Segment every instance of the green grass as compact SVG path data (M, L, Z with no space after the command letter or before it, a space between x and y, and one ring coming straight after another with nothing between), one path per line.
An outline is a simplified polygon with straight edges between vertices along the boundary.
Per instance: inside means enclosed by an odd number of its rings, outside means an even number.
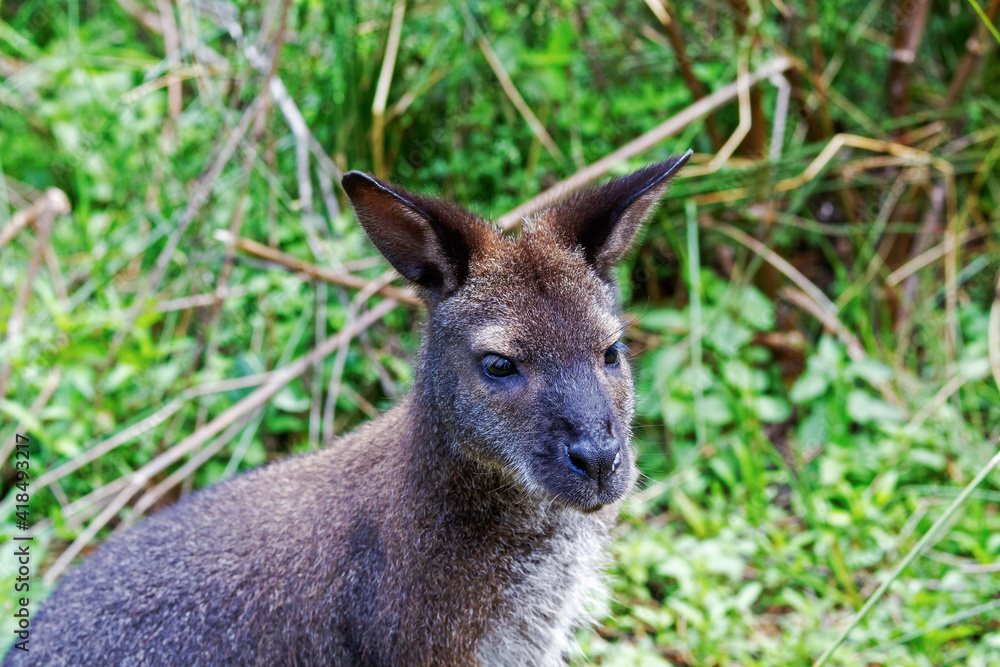
M996 45L971 4L932 5L906 86L905 113L892 115L888 82L899 9L908 18L918 3L803 3L749 3L746 30L730 3L669 4L693 74L709 92L735 81L742 57L752 69L785 52L799 59L786 116L779 115L780 88L767 82L755 88L753 133L716 172L680 179L649 226L640 248L620 273L640 396L635 433L644 477L616 535L609 581L613 596L597 630L580 634L584 663L607 665L809 665L836 646L826 665L1000 665L1000 475L987 469L1000 437L1000 315L995 299L1000 253L1000 71ZM156 3L23 1L0 5L0 230L51 186L67 193L72 211L56 219L34 281L26 281L39 236L26 228L0 248L0 362L11 369L0 409L0 448L22 432L33 438L33 477L69 471L31 497L32 521L38 530L33 605L45 590L40 578L74 542L83 552L129 521L141 496L183 468L185 475L151 510L239 471L316 446L333 377L335 431L342 434L392 403L408 385L422 314L403 306L281 390L202 462L189 455L159 471L89 540L78 539L120 490L112 485L163 455L249 394L262 381L257 374L286 367L349 323L356 290L318 283L217 240L224 229L311 263L375 280L383 271L336 188L336 170L373 168L381 151L389 177L410 188L444 195L494 218L647 132L694 101L667 29L646 3L469 3L466 7L524 100L560 150L549 152L503 89L472 36L461 6L436 1L407 6L388 100L384 143L372 146L373 107L394 5L386 2L290 3L281 40L282 3L237 3L211 15L177 14L179 52L168 55ZM617 173L692 147L702 167L739 124L736 100L712 112L717 142L703 120L614 168ZM276 72L314 139L307 180L298 178L297 146L287 110L265 94L270 48L281 42ZM4 463L0 548L0 617L13 611L13 467ZM814 177L796 182L837 132L908 146L909 153L880 144L842 148ZM975 31L988 50L950 102L949 91ZM216 307L183 302L224 285L232 291ZM21 334L8 329L22 292L27 298ZM781 154L767 159L774 127L783 127ZM88 460L87 453L113 438L120 445ZM229 140L243 132L230 159L217 160ZM266 49L264 65L249 58L251 44ZM245 112L267 98L260 124Z

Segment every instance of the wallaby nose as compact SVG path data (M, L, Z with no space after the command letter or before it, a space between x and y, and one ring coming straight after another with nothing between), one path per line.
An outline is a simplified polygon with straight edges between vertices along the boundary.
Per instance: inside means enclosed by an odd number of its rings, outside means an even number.
M617 467L621 461L621 451L619 443L596 443L587 439L581 439L571 445L567 446L566 452L569 466L577 472L597 481L607 478Z

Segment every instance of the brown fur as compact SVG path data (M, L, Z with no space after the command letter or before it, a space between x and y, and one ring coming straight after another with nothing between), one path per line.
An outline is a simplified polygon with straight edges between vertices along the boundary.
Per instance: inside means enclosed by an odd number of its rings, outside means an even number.
M631 245L641 222L685 158L676 158L576 196L529 221L519 238L510 238L466 212L436 200L416 196L353 171L343 181L359 219L378 248L403 275L417 285L428 304L428 317L413 390L397 407L324 450L262 468L196 494L109 541L64 580L34 622L30 654L12 650L4 664L119 664L548 665L564 661L573 628L585 620L586 606L620 502L634 482L636 471L629 440L635 398L626 360L609 361L622 329L611 269ZM503 355L518 369L514 375L494 380L484 371L484 355Z

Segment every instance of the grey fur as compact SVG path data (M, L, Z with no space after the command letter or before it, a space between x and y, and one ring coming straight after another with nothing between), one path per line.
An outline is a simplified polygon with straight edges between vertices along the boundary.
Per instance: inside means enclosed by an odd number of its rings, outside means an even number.
M29 653L12 649L4 665L556 665L567 659L574 629L586 621L587 602L598 590L608 532L637 473L629 440L635 399L628 364L604 355L622 333L615 287L608 270L631 245L639 225L680 163L675 159L578 195L527 222L520 238L510 238L468 213L353 172L343 180L360 221L383 254L420 289L429 309L413 391L395 408L322 451L272 464L195 494L108 541L65 578L33 622ZM566 458L571 445L583 441L621 454L617 467L590 478ZM487 353L502 355L517 365L517 374L496 381L485 374L482 358Z

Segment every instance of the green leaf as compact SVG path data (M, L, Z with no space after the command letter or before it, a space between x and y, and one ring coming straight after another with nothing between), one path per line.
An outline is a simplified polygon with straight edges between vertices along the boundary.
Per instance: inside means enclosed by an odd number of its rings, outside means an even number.
M876 361L869 358L862 358L862 359L848 363L845 372L846 376L850 379L859 378L864 379L872 385L890 380L893 376L893 372L891 368L885 364Z
M290 384L278 392L272 400L272 404L280 410L292 413L299 413L304 411L309 408L311 402L309 397L298 393Z
M132 365L124 363L117 363L111 371L104 378L102 384L103 391L107 392L111 392L117 389L136 373L137 369Z
M891 500L896 488L899 478L899 472L894 469L890 469L878 477L872 485L873 497L874 502L880 506L884 506Z
M791 406L781 398L765 395L755 397L754 402L754 408L760 420L767 423L779 423L788 419L791 414Z
M671 493L671 503L684 518L698 537L703 538L707 537L708 529L704 513L679 487L675 487Z
M37 417L29 411L26 407L14 401L5 399L0 401L0 412L15 421L20 423L20 427L21 431L30 431L40 435L41 429L41 424Z
M789 393L789 397L792 402L799 404L809 402L825 393L830 385L828 381L822 374L806 372L795 381Z
M752 340L753 334L747 327L737 324L732 318L723 313L716 313L714 319L709 322L708 329L705 339L714 349L725 356L735 357L741 348Z
M748 610L760 596L763 590L763 586L758 582L752 581L743 586L737 595L734 601L734 606L739 609Z
M936 470L944 470L947 461L946 458L942 453L920 448L913 448L907 451L907 458L912 462Z
M819 476L820 484L824 486L833 486L837 484L842 480L846 470L845 464L832 456L826 456L820 461L819 470Z
M734 388L743 392L750 392L757 389L753 371L745 364L738 360L729 360L724 363L722 369L722 374L728 384Z
M690 321L687 315L675 309L658 309L643 314L640 321L642 327L648 329L657 331L681 334L686 334L689 330Z
M756 288L749 286L740 292L739 299L737 303L738 310L737 315L741 322L756 330L763 331L772 329L775 324L775 315L773 303Z
M885 422L897 423L903 421L906 417L906 413L901 409L874 397L864 390L856 389L849 393L847 403L847 414L853 420L860 423Z
M702 405L703 417L706 424L717 426L724 426L731 423L734 418L733 413L724 397L714 393L712 394L706 394L703 398Z
M826 371L835 373L842 363L843 357L843 347L830 336L822 336L817 349L817 354L814 358L821 368Z

